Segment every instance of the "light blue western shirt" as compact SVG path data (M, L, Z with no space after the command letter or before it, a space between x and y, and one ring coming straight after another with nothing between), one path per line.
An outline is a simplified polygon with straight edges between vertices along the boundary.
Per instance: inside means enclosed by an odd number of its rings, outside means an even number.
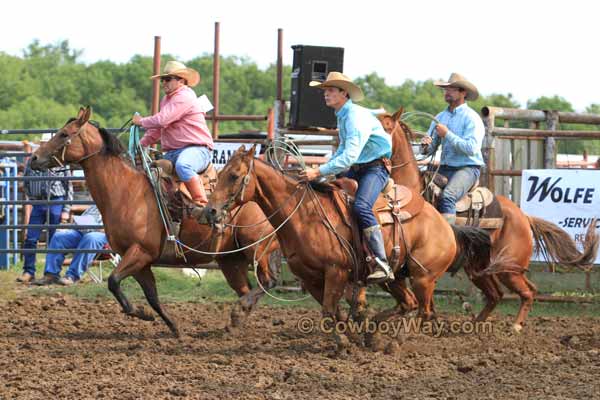
M335 153L327 163L320 166L319 170L322 175L336 175L349 169L352 165L367 163L380 158L391 158L392 148L391 136L386 133L378 119L373 115L372 111L355 104L349 98L344 105L336 113L339 132L339 145Z
M485 132L483 122L477 112L464 103L452 111L447 108L436 116L440 123L448 126L448 131L443 142L435 130L436 123L432 122L427 134L434 137L428 153L432 154L436 151L438 146L443 143L441 158L440 164L454 167L461 167L469 165L475 165L480 166L484 165L481 149Z

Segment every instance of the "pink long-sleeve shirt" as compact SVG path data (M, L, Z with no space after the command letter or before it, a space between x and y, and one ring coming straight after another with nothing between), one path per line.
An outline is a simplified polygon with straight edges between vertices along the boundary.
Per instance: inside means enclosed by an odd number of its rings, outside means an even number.
M147 131L140 141L141 145L148 146L153 144L160 140L163 151L175 150L192 145L204 145L213 150L214 144L205 119L205 113L201 111L199 102L194 91L186 85L162 98L160 105L160 112L152 116L141 119L141 125Z

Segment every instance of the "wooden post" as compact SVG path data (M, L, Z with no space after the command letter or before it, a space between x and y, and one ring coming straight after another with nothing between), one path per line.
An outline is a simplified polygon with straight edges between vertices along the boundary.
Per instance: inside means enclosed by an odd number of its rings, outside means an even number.
M482 180L482 186L488 187L492 191L494 191L494 181L491 172L494 168L494 143L493 130L495 122L495 116L493 112L491 112L483 118L485 129L484 143L482 151L484 162L484 167L485 169L483 174L481 174Z
M154 36L154 46L153 69L153 75L157 75L160 74L161 56L161 36ZM159 79L154 79L152 87L153 87L151 109L151 113L152 115L156 114L159 110L160 81Z
M585 291L588 292L592 292L591 277L591 272L592 271L589 270L585 271Z
M544 169L552 169L556 168L556 140L552 137L547 137L545 140L544 165ZM559 118L558 111L552 110L546 112L546 120L547 130L557 131L559 124Z
M213 65L213 103L212 126L212 135L214 139L218 139L218 132L219 100L220 94L219 92L220 88L219 84L220 80L220 23L215 21L214 53L213 58L214 58Z

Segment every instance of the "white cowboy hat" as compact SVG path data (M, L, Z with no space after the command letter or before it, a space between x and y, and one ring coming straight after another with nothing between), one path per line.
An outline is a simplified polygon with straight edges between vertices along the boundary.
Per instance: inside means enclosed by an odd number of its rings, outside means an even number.
M188 86L193 87L197 85L200 81L200 74L195 70L191 68L186 67L183 63L177 61L171 60L166 63L163 74L151 76L151 79L158 79L162 77L171 76L176 76L182 78L186 80Z
M479 96L478 90L475 85L470 82L465 78L461 75L457 73L452 73L448 81L446 82L442 81L438 81L434 82L434 85L440 87L451 87L464 89L467 93L465 100L476 100Z
M50 133L43 133L40 139L40 142L47 142L52 138L52 134Z
M327 76L326 80L323 82L315 81L311 81L308 86L320 88L331 87L335 87L341 89L345 91L349 94L351 100L355 101L359 101L364 99L363 91L346 76L339 72L331 71Z

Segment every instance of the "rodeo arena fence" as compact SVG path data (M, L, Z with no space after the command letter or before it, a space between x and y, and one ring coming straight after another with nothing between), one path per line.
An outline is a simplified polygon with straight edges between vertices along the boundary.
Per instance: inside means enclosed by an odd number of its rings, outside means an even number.
M565 112L484 107L481 111L486 129L483 151L485 163L481 177L481 184L496 194L502 194L518 204L524 211L556 223L568 232L570 227L577 231L574 237L584 231L592 218L600 216L590 203L591 198L600 196L600 171L592 171L596 157L573 160L557 157L556 140L600 139L600 130L560 130L561 123L600 126L600 115ZM226 163L233 152L243 143L258 144L264 147L275 138L291 138L300 150L306 166L316 166L322 163L333 153L339 142L337 129L292 127L285 124L287 103L283 96L283 30L278 30L276 98L273 108L264 115L223 115L219 113L220 79L220 25L217 21L215 28L212 113L207 114L207 121L211 121L216 147L212 161L218 169ZM19 245L19 232L28 228L41 228L45 230L57 228L102 228L97 226L85 226L69 224L32 226L21 223L19 210L26 204L64 204L68 201L24 200L19 190L19 182L41 178L19 176L19 167L32 152L21 144L6 143L0 147L0 169L3 174L0 178L0 216L2 224L0 228L0 268L7 268L15 264L19 253L43 253L53 251L46 249L22 249ZM529 272L540 290L536 300L541 301L585 303L591 301L592 294L600 292L600 274L597 269L583 273L565 271L543 263L539 270ZM264 121L267 125L266 132L219 136L220 121ZM478 291L464 279L463 286L450 279L439 284L435 294L453 296L474 295ZM161 37L154 37L154 74L160 74ZM40 129L36 130L1 130L2 135L55 132L58 129ZM294 292L302 290L296 281L281 281L277 290ZM151 111L154 115L158 110L159 98L159 82L155 79ZM70 204L84 206L94 203L89 200L73 200ZM60 180L84 181L83 177L50 178ZM197 266L203 269L218 269L216 263ZM560 284L568 274L572 283L569 287ZM289 167L294 167L295 160L285 159ZM504 299L517 299L515 295L507 294ZM387 296L387 293L371 293L375 296ZM538 214L540 207L550 213ZM107 249L98 252L105 254L111 251ZM70 251L99 251L70 249ZM546 199L553 202L549 208ZM567 214L552 213L558 210ZM119 129L107 129L113 133ZM587 174L594 174L592 180Z

